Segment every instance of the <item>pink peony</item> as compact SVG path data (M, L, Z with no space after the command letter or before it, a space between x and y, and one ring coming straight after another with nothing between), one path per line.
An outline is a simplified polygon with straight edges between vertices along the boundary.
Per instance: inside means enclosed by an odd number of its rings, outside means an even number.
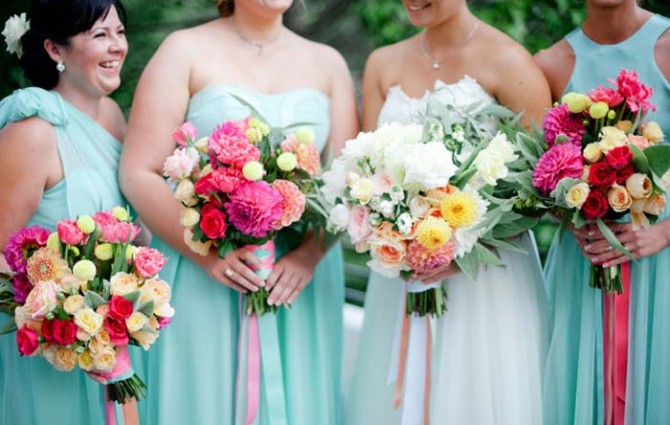
M416 240L412 240L408 245L406 256L407 265L412 269L414 274L418 275L427 273L431 273L449 265L456 255L456 248L453 242L449 242L436 249L428 250Z
M296 155L298 169L299 168L306 171L312 176L316 175L320 169L320 156L316 144L312 143L301 143L297 141L296 136L293 134L288 136L285 140L281 142L280 147L283 152L290 152Z
M137 252L133 255L136 271L139 273L141 277L148 278L154 276L163 268L167 261L163 254L156 249L144 247L140 247Z
M539 160L533 174L533 185L546 195L552 192L563 178L572 178L579 179L582 175L584 162L580 147L566 143L557 145L548 150Z
M305 196L300 190L297 185L290 181L278 179L272 183L272 187L279 192L283 199L281 203L282 215L276 221L274 225L275 231L290 225L300 219L305 209L306 200Z
M249 161L258 161L260 157L260 150L254 145L249 143L248 139L244 132L244 127L238 122L228 121L216 128L210 138L209 149L220 163L236 167L240 169Z
M588 94L589 98L595 103L599 102L603 102L607 104L610 109L615 107L621 104L624 99L622 95L613 88L606 88L598 85L598 88L592 91Z
M237 168L227 167L222 167L215 170L211 173L211 177L209 177L208 184L215 190L225 193L231 193L245 180L241 170Z
M62 242L68 245L77 245L81 244L84 240L86 236L79 228L77 224L74 220L65 219L60 221L57 225L57 229L59 238Z
M184 147L187 143L188 140L194 141L197 136L197 130L193 124L189 121L184 123L179 127L173 131L171 135L172 139L176 142L179 147Z
M653 96L653 89L640 82L638 78L638 74L634 71L628 71L624 69L620 73L616 81L611 81L617 85L618 91L625 99L630 110L635 114L640 108L645 112L649 109L656 110L655 106L650 102L648 100Z
M25 275L21 273L14 275L12 279L12 287L14 294L14 299L17 303L24 304L26 300L28 295L33 287Z
M550 147L554 146L555 140L558 135L562 134L566 136L570 139L571 143L577 146L581 146L583 136L585 132L585 127L581 116L570 113L567 104L561 104L556 107L550 109L544 119L543 128L545 135L545 139Z
M270 231L274 230L274 222L282 216L282 209L281 204L283 199L280 193L274 189L266 182L262 181L257 182L248 182L241 185L233 192L225 206L229 221L234 226L243 234L258 238L266 237Z
M165 176L169 177L173 181L177 181L189 177L192 173L198 169L199 161L200 157L198 152L193 148L188 148L184 149L178 149L170 156L165 160L163 168Z
M115 223L102 226L100 230L100 241L111 243L123 243L132 242L139 233L140 229L132 223L122 222L115 222Z
M10 237L5 247L5 258L12 271L16 273L26 273L27 258L36 250L45 246L50 233L48 230L36 225L30 227L21 229Z

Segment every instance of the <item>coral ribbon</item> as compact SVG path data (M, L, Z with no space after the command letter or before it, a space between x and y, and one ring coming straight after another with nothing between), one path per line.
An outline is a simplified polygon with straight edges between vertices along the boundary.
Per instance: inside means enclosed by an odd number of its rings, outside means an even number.
M116 354L116 363L112 371L104 373L92 372L88 373L89 377L104 385L104 401L106 425L116 425L116 410L115 403L108 400L108 394L107 385L116 382L128 379L134 375L134 371L128 354L127 345L117 347ZM122 405L124 420L124 425L139 424L139 417L136 399L131 401L127 402Z
M623 294L603 293L603 325L605 396L605 425L623 425L625 414L628 347L630 292L630 262L621 265L621 274L623 290Z

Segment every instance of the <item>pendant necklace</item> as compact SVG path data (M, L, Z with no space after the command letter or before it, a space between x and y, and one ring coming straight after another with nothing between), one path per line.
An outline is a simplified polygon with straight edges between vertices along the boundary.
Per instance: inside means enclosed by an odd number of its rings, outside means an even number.
M431 56L428 52L426 41L426 32L424 31L420 37L420 49L421 53L424 57L431 65L432 69L436 71L439 70L442 64L447 58L440 59L436 59ZM475 33L478 28L481 21L477 21L470 31L464 39L455 49L459 49L463 47L471 40Z

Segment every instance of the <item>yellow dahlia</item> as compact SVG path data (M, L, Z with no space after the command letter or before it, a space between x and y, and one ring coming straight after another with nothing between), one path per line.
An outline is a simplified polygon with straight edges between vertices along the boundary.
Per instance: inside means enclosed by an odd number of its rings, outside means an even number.
M477 201L473 195L465 192L455 192L441 201L441 208L440 208L442 216L450 225L456 228L471 226L477 219Z
M418 224L416 231L417 241L424 247L430 250L441 247L449 241L452 235L452 230L448 223L444 220L440 218L430 216Z

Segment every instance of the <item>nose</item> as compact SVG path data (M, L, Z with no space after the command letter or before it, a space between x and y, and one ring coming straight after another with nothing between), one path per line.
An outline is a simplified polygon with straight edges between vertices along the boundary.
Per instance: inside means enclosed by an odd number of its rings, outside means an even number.
M128 50L128 46L125 34L114 34L111 38L110 48L109 48L111 52L119 53L124 53Z

